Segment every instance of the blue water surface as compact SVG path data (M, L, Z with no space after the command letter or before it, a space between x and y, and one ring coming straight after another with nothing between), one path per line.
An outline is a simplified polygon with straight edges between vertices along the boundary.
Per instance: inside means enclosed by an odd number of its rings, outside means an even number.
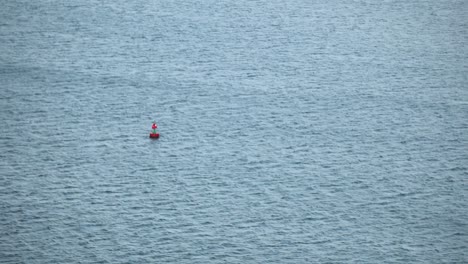
M83 1L2 1L0 15L0 263L468 263L468 237L467 183L468 175L468 61L467 2L462 0L444 1L423 0L407 1L270 0L140 1L105 0ZM160 140L148 138L153 119L159 124Z

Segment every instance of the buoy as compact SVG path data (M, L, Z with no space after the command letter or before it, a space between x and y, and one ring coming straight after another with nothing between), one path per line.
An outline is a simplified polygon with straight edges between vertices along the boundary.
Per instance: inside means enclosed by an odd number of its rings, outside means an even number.
M157 125L155 121L153 121L152 128L152 130L149 136L151 137L149 138L159 138L159 133L157 131Z

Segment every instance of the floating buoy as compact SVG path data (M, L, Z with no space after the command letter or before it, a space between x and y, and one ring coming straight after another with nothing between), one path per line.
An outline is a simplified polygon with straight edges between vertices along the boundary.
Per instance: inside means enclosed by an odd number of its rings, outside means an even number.
M159 138L160 134L157 131L157 126L156 122L153 122L152 126L152 130L149 136L151 137L149 138L155 138L153 139Z

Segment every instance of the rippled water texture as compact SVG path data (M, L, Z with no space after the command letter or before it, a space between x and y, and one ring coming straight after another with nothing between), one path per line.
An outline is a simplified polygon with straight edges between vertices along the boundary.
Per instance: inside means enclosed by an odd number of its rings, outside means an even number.
M462 0L444 1L340 1L336 0L246 1L210 0L202 1L70 1L1 1L0 19L0 263L468 263L467 181L468 177L468 52L467 2ZM160 140L148 138L153 119L159 123Z

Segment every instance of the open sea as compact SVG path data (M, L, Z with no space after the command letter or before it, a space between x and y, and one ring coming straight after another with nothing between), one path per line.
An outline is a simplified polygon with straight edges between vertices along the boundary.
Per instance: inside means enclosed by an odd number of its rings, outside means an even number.
M274 0L132 1L116 0L60 1L46 0L2 0L0 10L0 263L8 263L196 263L276 263L280 264L333 263L468 263L468 2L464 0L349 0ZM158 123L160 140L148 139L153 119Z

